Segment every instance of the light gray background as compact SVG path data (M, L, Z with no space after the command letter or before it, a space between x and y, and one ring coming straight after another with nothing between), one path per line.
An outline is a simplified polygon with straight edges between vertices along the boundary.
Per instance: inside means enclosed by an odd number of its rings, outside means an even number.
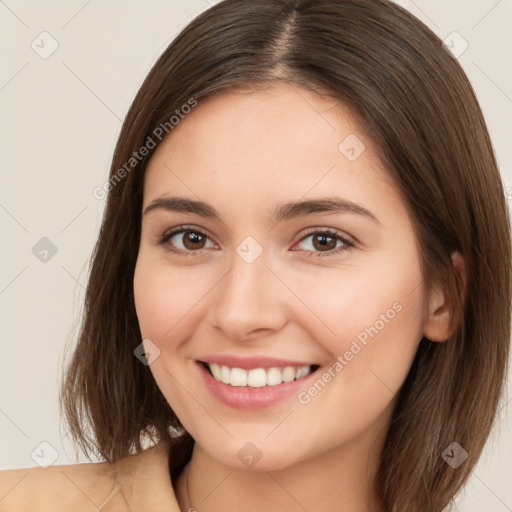
M2 357L0 364L0 469L37 466L30 454L45 441L56 451L55 464L76 463L71 443L59 421L57 383L66 341L74 336L87 277L86 267L98 232L105 202L94 198L91 191L104 183L122 121L137 90L154 61L187 23L215 2L203 0L133 1L109 0L38 1L0 0L0 146L1 168L0 208L1 243L0 296ZM470 46L458 57L473 84L486 117L507 190L509 206L512 202L512 180L511 167L512 69L509 58L512 53L512 0L447 1L443 0L398 1L459 51ZM512 458L511 402L502 409L497 427L471 480L457 500L460 512L512 512L511 462ZM33 254L32 247L45 236L58 248L56 254L43 263ZM51 49L52 38L59 44L57 50L45 59L39 55ZM510 386L504 405L510 399Z

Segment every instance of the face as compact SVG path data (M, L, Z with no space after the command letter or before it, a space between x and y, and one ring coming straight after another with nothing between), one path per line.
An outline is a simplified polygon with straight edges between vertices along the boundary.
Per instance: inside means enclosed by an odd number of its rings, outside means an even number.
M278 469L350 446L356 439L383 431L388 423L395 396L407 374L424 331L424 286L415 234L404 202L378 157L378 153L347 108L337 100L297 87L285 85L258 92L236 91L202 99L159 146L149 163L145 179L141 239L134 279L135 304L141 331L151 362L149 368L172 409L200 447L219 463L238 468L248 466L249 456L262 457L253 470ZM309 203L286 208L288 203ZM202 209L192 202L208 203Z

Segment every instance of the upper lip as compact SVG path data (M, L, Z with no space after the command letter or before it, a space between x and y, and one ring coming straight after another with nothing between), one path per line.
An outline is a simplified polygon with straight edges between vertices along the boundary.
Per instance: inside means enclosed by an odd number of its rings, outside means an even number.
M243 357L232 355L211 355L198 360L205 363L214 363L232 368L239 368L248 370L258 368L285 367L289 366L296 367L314 365L310 362L306 362L293 360L288 360L265 356L259 356Z

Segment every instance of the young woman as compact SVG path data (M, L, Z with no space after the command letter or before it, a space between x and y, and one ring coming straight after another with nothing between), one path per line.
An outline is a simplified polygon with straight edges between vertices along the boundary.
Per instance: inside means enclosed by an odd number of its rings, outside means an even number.
M434 34L405 10L385 0L225 0L201 14L180 33L151 70L132 105L119 138L108 182L95 192L108 198L88 284L84 323L62 389L63 408L75 438L87 453L99 454L106 462L3 472L0 478L0 510L254 511L439 512L446 510L475 467L493 424L502 391L510 343L511 275L510 223L503 188L483 116L465 74Z

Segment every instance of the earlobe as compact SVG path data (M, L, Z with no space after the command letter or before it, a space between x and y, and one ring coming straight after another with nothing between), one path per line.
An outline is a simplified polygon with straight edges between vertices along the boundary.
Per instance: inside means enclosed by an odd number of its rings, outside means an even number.
M446 287L436 287L432 292L429 301L423 335L432 342L442 342L448 340L453 333L451 327L451 322L453 314L453 302L450 298ZM460 274L463 285L463 296L465 296L465 291L467 279L466 272L466 267L464 259L460 252L456 251L451 254L452 263L456 271Z
M432 291L428 308L428 317L425 322L424 331L423 335L431 341L436 342L446 341L450 335L449 329L451 316L451 312L450 307L447 301L447 292L437 289Z

